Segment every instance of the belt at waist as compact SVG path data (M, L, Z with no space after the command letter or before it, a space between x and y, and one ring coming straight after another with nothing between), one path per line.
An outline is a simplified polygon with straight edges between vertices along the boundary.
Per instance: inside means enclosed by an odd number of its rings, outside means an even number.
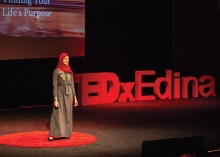
M71 86L70 85L72 84L61 84L57 86L63 86L65 89L65 94L68 95L69 95L69 91L71 90Z

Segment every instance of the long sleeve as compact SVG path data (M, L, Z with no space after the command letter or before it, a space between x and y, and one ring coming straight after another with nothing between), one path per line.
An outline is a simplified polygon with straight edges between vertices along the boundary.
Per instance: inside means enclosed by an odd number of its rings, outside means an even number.
M57 98L57 75L58 77L57 73L58 75L56 68L53 73L53 94L54 98Z
M71 85L72 91L74 98L76 96L74 83L73 76L72 74Z

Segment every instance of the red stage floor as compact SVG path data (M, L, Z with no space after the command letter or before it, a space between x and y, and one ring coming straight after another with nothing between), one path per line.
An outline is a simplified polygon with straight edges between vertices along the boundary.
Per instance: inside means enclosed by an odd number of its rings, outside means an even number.
M86 106L74 108L73 115L74 115L73 124L74 132L83 132L95 136L98 140L90 145L62 148L28 148L0 145L0 156L37 156L46 156L53 157L57 156L92 157L135 157L141 155L142 145L143 141L158 140L163 139L199 136L205 136L204 147L210 150L212 150L220 148L220 98L216 97L216 98L211 97L209 98L195 98L171 100L140 101L120 103L118 102L111 104ZM45 106L33 106L30 108L20 108L9 110L1 110L0 115L0 135L22 132L35 131L47 131L51 112L51 105Z

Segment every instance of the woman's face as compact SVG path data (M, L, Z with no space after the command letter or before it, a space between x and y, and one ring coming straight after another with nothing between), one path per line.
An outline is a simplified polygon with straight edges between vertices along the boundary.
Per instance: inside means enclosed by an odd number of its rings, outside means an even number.
M63 63L66 65L68 65L69 61L69 56L67 56L63 59Z

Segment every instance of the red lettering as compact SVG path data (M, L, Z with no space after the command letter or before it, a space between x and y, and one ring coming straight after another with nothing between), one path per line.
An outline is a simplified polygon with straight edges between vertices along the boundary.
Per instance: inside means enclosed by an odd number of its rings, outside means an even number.
M100 102L101 104L108 103L112 103L116 101L118 97L120 90L120 84L118 76L116 74L108 72L103 72L105 73L101 73L100 77L101 81L100 79L101 86L100 93Z
M198 79L195 77L190 76L188 77L182 77L182 98L188 98L188 85L191 80L192 83L192 97L198 97Z
M174 72L172 77L172 70L166 70L166 77L159 77L153 82L144 82L143 76L155 75L157 73L153 70L149 70L147 71L135 71L135 82L120 83L118 76L116 74L109 72L96 73L78 74L74 74L74 82L77 83L77 95L79 103L83 106L87 105L98 104L113 103L118 99L119 102L131 101L140 100L155 100L156 96L161 99L165 99L180 98L181 93L183 98L188 98L189 86L192 85L192 97L198 97L199 94L204 97L212 96L216 96L215 87L215 78L211 76L205 75L200 77L199 80L195 77L191 76L185 77L180 78L180 72ZM143 95L142 92L143 88L153 88L154 92L154 95ZM165 90L162 94L161 87L162 83L165 83ZM135 99L132 93L132 90L135 85ZM198 82L203 84L199 86Z
M79 98L81 98L80 102L82 102L82 106L86 105L99 104L100 104L100 86L101 82L100 75L102 74L98 73L88 73L86 74L82 74L81 78L82 78L81 82L82 81L80 86L79 86L81 93L82 97ZM91 84L92 83L94 84ZM91 95L92 94L94 95Z
M168 98L171 99L172 97L172 70L166 70L166 77L160 77L156 79L155 84L154 91L155 95L159 97L160 99L164 99ZM164 82L166 87L165 86L165 90L164 94L161 94L161 92L160 87L162 82Z
M119 83L121 84L121 88L122 92L119 98L118 99L119 102L125 102L127 99L131 101L135 101L134 97L131 92L131 91L133 88L135 84L134 82L129 82L125 83Z
M174 72L173 75L174 79L173 77L173 98L178 99L176 98L180 98L180 77L179 79L180 75L180 72Z
M203 97L207 97L211 95L215 97L216 96L215 89L215 81L214 77L205 75L201 77L200 76L199 82L203 83L206 81L204 80L209 80L209 83L202 85L199 86L199 92ZM209 91L205 93L205 90L206 88L210 90Z
M145 87L154 87L154 83L153 82L149 83L143 83L142 80L142 76L147 75L155 75L155 71L153 70L149 70L151 71L135 71L135 99L138 100L155 100L155 96L154 95L150 95L144 96L142 94L142 88Z

